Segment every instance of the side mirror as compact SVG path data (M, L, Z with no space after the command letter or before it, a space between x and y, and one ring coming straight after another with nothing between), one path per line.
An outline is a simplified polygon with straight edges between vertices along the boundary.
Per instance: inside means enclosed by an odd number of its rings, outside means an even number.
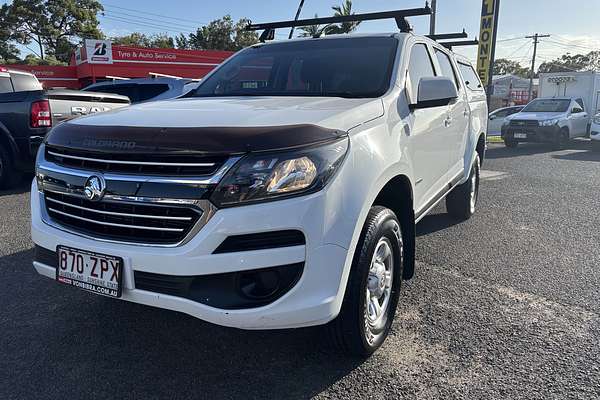
M452 79L445 77L426 77L420 79L418 87L417 103L410 104L410 109L416 109L436 107L444 106L449 104L458 97L458 92L455 84Z

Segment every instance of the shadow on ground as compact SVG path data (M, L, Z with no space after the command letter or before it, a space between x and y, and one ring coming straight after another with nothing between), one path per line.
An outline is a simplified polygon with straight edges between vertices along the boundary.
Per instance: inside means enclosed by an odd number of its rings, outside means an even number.
M21 194L27 192L31 189L31 182L33 178L33 174L26 174L21 178L17 184L10 188L4 190L0 190L0 197L4 196L9 195Z
M416 226L416 232L417 236L422 236L437 232L458 224L462 221L452 218L449 214L445 213L441 213L426 215Z
M174 399L213 398L309 398L329 387L359 366L362 361L340 356L331 351L319 328L278 331L244 331L215 326L182 314L106 298L63 286L36 274L31 265L32 249L0 258L0 279L5 287L0 294L2 306L0 318L0 346L3 354L0 358L0 381L12 384L0 386L0 398L38 398L42 392L45 398L165 398Z
M587 151L583 151L565 154L561 154L553 155L552 158L557 159L563 160L580 161L587 161L600 162L600 152L596 152L589 150Z
M486 153L486 158L491 159L500 159L535 155L545 153L550 153L556 151L558 152L566 150L590 150L591 144L589 140L585 139L571 140L562 150L554 150L551 144L541 143L520 143L517 148L508 148L501 144L489 144Z

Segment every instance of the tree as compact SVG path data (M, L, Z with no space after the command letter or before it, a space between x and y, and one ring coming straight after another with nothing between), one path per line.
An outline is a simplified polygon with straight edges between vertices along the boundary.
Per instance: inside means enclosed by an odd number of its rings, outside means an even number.
M302 37L320 37L323 33L330 25L320 26L322 25L310 25L308 26L303 26L299 27L300 32L299 36ZM319 17L316 13L314 16L315 19Z
M68 62L77 43L80 39L91 38L102 38L103 36L98 27L97 13L104 9L97 0L13 0L11 4L4 5L1 10L5 26L10 32L9 40L25 45L35 44L39 51L38 56L43 60L46 54L53 55L61 62Z
M178 34L175 38L176 45L178 49L190 49L190 45L188 37L186 36L182 33Z
M7 24L5 21L5 15L8 5L4 4L0 9L0 63L6 63L17 60L19 57L20 52L16 46L9 42L11 34Z
M139 32L135 32L128 35L111 38L111 41L116 45L137 47L160 48L174 48L175 44L174 39L165 33L163 34L147 35Z
M538 73L559 72L582 71L592 71L600 69L600 51L592 51L589 53L584 55L580 54L572 55L569 53L550 61L544 62L539 66Z
M329 25L326 29L326 34L344 34L353 32L357 28L361 21L354 21L352 22L343 22L337 26L337 24ZM345 0L341 6L333 6L332 8L334 11L334 16L349 16L355 14L352 10L352 0Z
M501 58L494 61L493 75L515 75L520 77L527 78L529 73L529 69L524 67L518 62L506 59Z
M315 25L300 27L300 37L318 37L324 34L340 34L351 33L357 28L361 21L356 21L354 22L344 22L340 24L328 24L323 26ZM333 6L334 16L346 16L353 15L352 6L352 0L345 0L341 6ZM318 18L317 13L314 18Z
M245 28L251 21L242 17L235 25L230 15L227 15L222 18L212 21L208 25L198 28L195 33L191 33L187 39L181 36L177 37L178 46L183 45L190 49L207 50L225 50L236 51L258 42L258 33L251 31L246 31Z

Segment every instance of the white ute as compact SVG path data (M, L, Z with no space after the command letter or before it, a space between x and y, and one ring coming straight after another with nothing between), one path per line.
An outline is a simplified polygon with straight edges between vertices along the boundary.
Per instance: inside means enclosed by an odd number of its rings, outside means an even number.
M237 53L205 78L193 97L141 105L66 122L53 129L38 154L36 178L31 186L32 236L36 246L35 269L41 274L65 284L129 301L182 312L216 324L246 329L274 329L326 325L336 344L348 353L366 356L375 351L387 337L396 311L402 280L413 277L415 258L415 224L445 197L449 214L463 220L474 214L478 197L480 165L484 158L487 112L484 90L471 64L431 39L409 33L332 36L257 44Z

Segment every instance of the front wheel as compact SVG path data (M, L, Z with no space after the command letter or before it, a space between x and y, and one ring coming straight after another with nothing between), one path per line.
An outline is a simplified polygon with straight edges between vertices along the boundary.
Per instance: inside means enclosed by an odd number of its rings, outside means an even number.
M466 182L455 188L450 192L446 198L446 205L448 213L456 219L465 220L469 219L475 212L479 193L480 171L480 162L479 155L477 155L470 172L468 180Z
M388 335L397 307L403 271L403 251L401 227L396 215L389 209L379 206L374 206L370 210L359 240L354 257L340 314L327 327L334 343L340 350L347 354L364 357L369 356L380 347Z

